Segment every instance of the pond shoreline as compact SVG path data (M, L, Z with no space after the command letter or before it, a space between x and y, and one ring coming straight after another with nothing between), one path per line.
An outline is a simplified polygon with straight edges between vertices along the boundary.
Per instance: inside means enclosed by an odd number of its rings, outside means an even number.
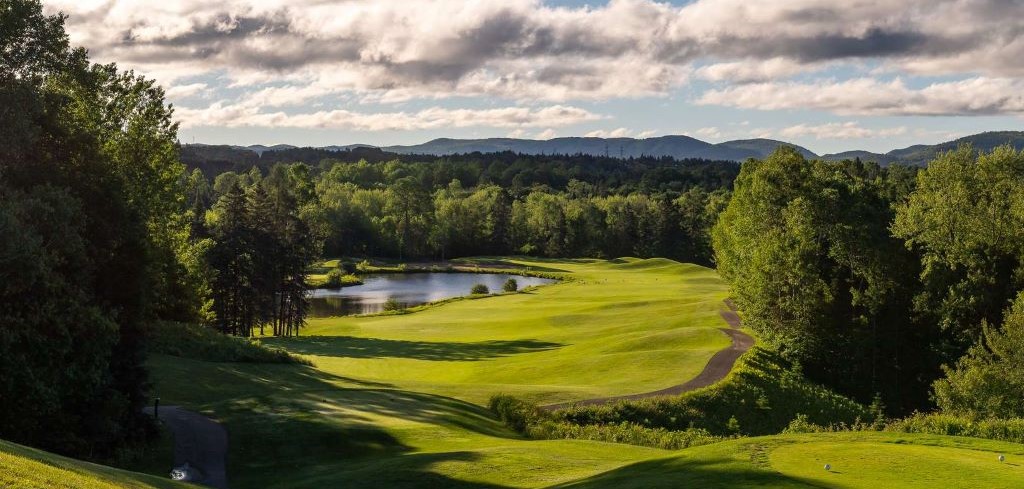
M506 274L549 279L560 281L572 280L569 272L552 272L523 267L517 264L505 264L499 261L482 266L474 264L462 264L451 261L442 261L440 262L416 262L400 263L392 265L386 264L363 266L359 266L352 275L360 276L385 273L401 273L405 274L422 273L466 273L489 274ZM338 288L329 286L323 280L319 280L315 283L311 283L308 290L329 290ZM358 283L343 284L342 287L350 287L365 284L361 279ZM319 265L317 270L328 270L335 267L330 267ZM336 261L336 259L322 262Z
M534 270L522 267L499 268L450 264L442 268L436 264L421 264L390 267L379 266L369 267L365 263L360 265L362 285L335 287L321 286L310 291L310 318L337 317L351 317L387 314L404 314L456 300L471 299L503 295L518 292L503 290L508 281L515 281L524 292L539 286L549 285L567 280L566 274ZM473 293L474 287L483 286L486 293Z

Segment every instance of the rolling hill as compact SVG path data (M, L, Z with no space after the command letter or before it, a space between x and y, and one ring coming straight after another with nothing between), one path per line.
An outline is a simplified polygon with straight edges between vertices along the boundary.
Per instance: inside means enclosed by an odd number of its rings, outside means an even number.
M742 161L750 157L759 158L771 153L777 146L791 143L766 139L739 140L714 144L684 135L673 135L640 139L628 138L566 137L547 140L536 140L505 138L473 139L454 139L446 138L436 139L419 145L382 147L386 151L402 154L419 154L442 155L477 152L486 153L509 151L528 154L585 154L598 156L627 157L652 156L656 157L667 156L679 159L695 158ZM818 156L806 149L796 146L805 156L812 158Z
M314 148L301 148L285 144L240 146L189 144L183 145L183 157L187 162L204 161L223 161L225 169L248 169L270 151L288 153L291 161L305 161L300 154L310 153L314 163L337 152L358 152L372 160L386 160L389 154L437 156L457 154L510 152L535 155L553 154L566 155L579 154L628 158L641 156L734 161L741 162L751 158L764 158L781 145L793 146L808 159L840 160L859 158L863 161L874 161L884 166L896 163L923 166L941 152L952 150L962 144L972 144L976 150L990 151L997 146L1008 144L1019 150L1024 149L1024 131L1000 131L980 133L933 145L918 144L884 153L856 150L820 155L800 146L788 142L762 138L730 141L713 144L689 136L677 135L639 139L629 138L568 137L540 140L507 138L463 139L441 138L417 145L375 147L364 144L336 145Z

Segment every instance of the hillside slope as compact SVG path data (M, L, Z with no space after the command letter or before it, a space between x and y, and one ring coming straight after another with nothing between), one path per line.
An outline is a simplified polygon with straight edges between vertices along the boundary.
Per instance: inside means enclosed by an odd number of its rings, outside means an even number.
M149 475L122 470L72 459L1 440L0 441L0 488L35 489L157 489L179 489L196 488L196 486Z

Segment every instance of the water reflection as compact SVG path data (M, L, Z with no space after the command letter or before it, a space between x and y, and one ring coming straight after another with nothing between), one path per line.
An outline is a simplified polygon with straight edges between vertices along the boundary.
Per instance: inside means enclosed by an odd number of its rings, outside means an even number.
M340 289L317 289L310 292L310 317L323 317L381 312L389 299L393 299L404 308L449 298L468 295L475 284L484 284L493 292L500 292L505 282L510 278L514 278L518 283L519 288L547 284L555 281L550 279L503 274L448 273L424 272L426 273L403 273L377 274L363 276L364 284Z

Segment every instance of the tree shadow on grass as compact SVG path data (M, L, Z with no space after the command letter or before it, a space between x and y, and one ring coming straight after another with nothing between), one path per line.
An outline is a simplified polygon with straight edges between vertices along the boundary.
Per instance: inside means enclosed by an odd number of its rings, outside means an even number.
M425 487L490 488L499 486L464 481L436 473L433 467L448 461L472 462L479 455L469 452L419 453L389 429L390 418L400 425L411 421L437 426L441 435L446 428L511 439L519 439L483 407L447 397L392 389L364 389L339 386L353 380L302 365L215 363L161 356L151 361L158 388L165 401L199 411L225 424L229 438L228 477L233 488L260 487Z
M640 488L648 489L690 487L709 488L736 488L759 487L784 488L818 488L822 486L789 477L778 472L752 467L738 467L734 464L724 464L715 460L701 460L679 457L644 461L624 466L617 469L579 480L552 487L557 489Z
M437 342L397 340L343 336L304 336L306 337L264 339L266 344L286 349L290 352L299 354L351 358L404 358L433 361L478 361L525 353L544 351L562 347L563 344L530 339L518 340L499 340L479 342Z

